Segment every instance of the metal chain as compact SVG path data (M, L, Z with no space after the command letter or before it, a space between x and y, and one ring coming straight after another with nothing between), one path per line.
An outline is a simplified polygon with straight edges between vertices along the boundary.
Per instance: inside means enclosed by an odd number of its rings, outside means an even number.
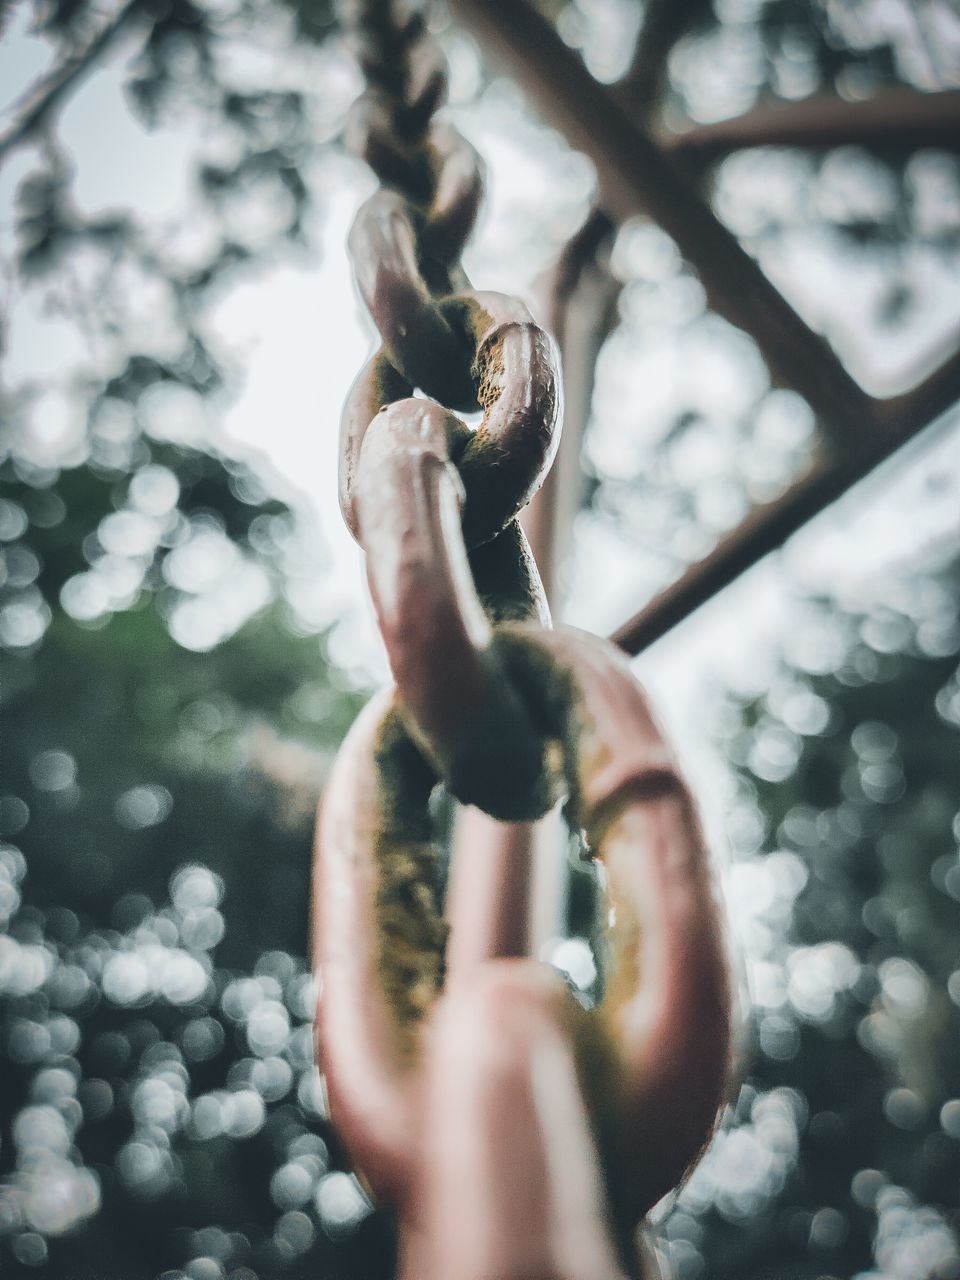
M420 14L361 0L344 6L343 21L370 84L351 112L346 133L385 185L361 207L349 237L358 283L384 344L359 374L347 398L341 425L340 499L345 521L368 552L369 575L408 728L436 766L452 794L503 819L536 818L552 799L543 784L545 740L506 677L500 643L485 635L483 618L473 617L467 632L442 616L447 599L434 572L444 557L436 531L424 524L417 572L425 587L389 599L395 531L411 523L429 484L440 485L442 505L459 507L470 572L459 574L464 588L472 579L490 622L549 616L533 558L515 517L545 477L558 446L561 402L557 349L517 297L471 290L459 257L476 218L483 192L483 163L456 131L431 121L446 89L445 63ZM414 388L453 409L484 411L476 432L434 403L411 399ZM358 476L362 464L367 474L365 527L361 528ZM459 603L459 612L469 616L472 586ZM444 637L442 645L419 642L423 634ZM409 547L405 573L415 573Z
M353 383L342 417L341 506L348 525L366 552L368 579L396 685L361 715L340 752L320 815L315 883L316 957L322 984L316 1032L334 1120L375 1197L398 1210L403 1280L601 1280L636 1273L631 1236L638 1219L679 1179L708 1136L725 1088L730 1060L730 981L709 859L688 792L635 679L612 647L579 633L552 631L536 568L516 516L548 470L559 442L560 384L555 345L517 298L472 290L459 261L483 194L482 164L464 139L433 119L446 91L445 63L420 11L377 0L341 4L343 25L369 85L351 113L347 135L384 184L360 210L349 240L360 288L384 344ZM446 936L458 923L442 917L431 803L439 783L458 800L506 821L537 818L563 797L568 821L606 868L610 911L605 993L587 1013L550 968L533 959L495 960L445 979ZM453 414L480 408L483 422L474 430ZM482 860L483 847L456 854Z

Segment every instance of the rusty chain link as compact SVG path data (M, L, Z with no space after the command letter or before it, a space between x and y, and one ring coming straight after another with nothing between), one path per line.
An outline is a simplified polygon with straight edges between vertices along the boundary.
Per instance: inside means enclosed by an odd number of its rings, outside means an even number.
M679 1179L710 1133L727 1079L730 1051L729 977L709 862L690 796L631 672L609 645L577 632L553 633L533 557L515 517L548 471L558 445L561 398L556 346L517 298L472 289L459 260L484 192L482 163L462 137L433 119L447 89L444 60L420 12L383 0L341 3L344 30L369 84L350 114L347 136L384 185L360 210L350 237L358 284L383 341L348 394L342 418L340 496L345 521L366 552L368 580L395 683L358 720L341 750L322 807L315 879L316 959L322 982L316 1031L334 1119L372 1192L400 1213L403 1280L597 1280L635 1273L630 1234L640 1217ZM609 909L605 991L595 1010L585 1011L550 968L533 959L497 960L445 979L447 921L442 910L431 803L436 786L504 821L538 818L563 797L568 822L606 869ZM453 413L479 410L483 421L473 430Z
M459 257L475 221L483 191L483 165L473 149L453 129L431 122L446 89L445 64L418 11L390 22L390 5L363 0L343 6L343 22L370 84L351 112L347 135L385 185L360 208L349 239L358 282L384 343L351 387L342 417L340 495L345 521L367 551L370 582L403 708L404 721L454 796L511 821L541 816L552 800L544 783L543 736L505 675L499 642L485 634L482 616L471 617L472 588L455 595L458 548L423 523L416 551L404 547L406 579L415 573L422 587L391 594L400 577L390 554L397 550L396 531L412 523L429 486L437 487L434 524L455 507L468 551L469 573L459 575L464 587L473 579L490 619L548 617L536 567L515 517L549 470L559 439L561 396L556 347L518 298L471 289ZM438 405L484 414L475 432ZM424 645L416 635L445 636L444 645ZM433 401L414 400L417 389ZM447 589L440 591L442 565Z

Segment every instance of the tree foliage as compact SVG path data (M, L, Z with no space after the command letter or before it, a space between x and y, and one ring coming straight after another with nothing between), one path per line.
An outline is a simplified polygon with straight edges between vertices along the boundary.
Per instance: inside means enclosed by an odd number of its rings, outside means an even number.
M0 608L4 649L2 846L0 865L3 1120L0 1135L0 1224L5 1272L47 1264L51 1275L151 1277L198 1256L241 1275L247 1262L269 1275L294 1260L351 1275L358 1245L337 1251L300 1206L326 1195L332 1235L366 1215L362 1194L334 1165L314 1068L311 1031L314 991L305 964L311 821L325 766L361 700L329 667L321 637L305 632L282 597L282 547L290 535L288 508L264 496L248 468L213 455L139 440L129 466L91 463L38 477L7 461L0 509L7 567ZM256 579L255 615L211 646L204 609L221 621L247 569ZM175 621L183 609L200 611L199 632Z
M724 743L740 777L740 793L762 818L756 853L733 867L733 896L746 892L755 1018L746 1075L734 1112L744 1129L731 1129L679 1199L691 1196L694 1218L680 1214L679 1235L689 1228L712 1276L946 1276L959 1270L955 1189L960 1168L960 1077L956 1050L960 1033L960 975L956 928L960 872L960 726L957 674L960 561L948 553L918 578L889 581L890 602L860 613L846 613L830 600L818 600L782 659L781 670L764 696L730 700L720 720L731 732Z

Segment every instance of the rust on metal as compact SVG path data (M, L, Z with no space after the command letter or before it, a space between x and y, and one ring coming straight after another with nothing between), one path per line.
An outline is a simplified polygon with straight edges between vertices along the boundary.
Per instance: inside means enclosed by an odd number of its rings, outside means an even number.
M593 1011L585 1010L540 961L495 959L440 986L437 921L422 781L375 811L376 827L345 841L337 828L338 805L358 810L370 797L344 789L340 775L331 782L335 798L323 817L318 895L318 960L324 983L318 1029L334 1116L368 1183L400 1211L405 1248L418 1261L400 1272L405 1278L446 1276L446 1213L467 1233L479 1222L488 1241L479 1258L518 1242L519 1225L503 1207L451 1206L447 1174L466 1152L487 1152L470 1170L470 1190L485 1191L484 1166L497 1157L497 1178L522 1200L531 1177L558 1175L539 1168L538 1145L526 1146L540 1124L561 1126L553 1140L586 1145L582 1176L595 1180L603 1209L591 1228L597 1244L584 1276L621 1273L595 1269L606 1252L629 1272L630 1238L635 1223L681 1176L709 1138L730 1070L730 976L710 861L690 796L640 689L625 663L605 642L574 632L553 633L527 624L505 629L523 686L556 736L546 767L562 775L569 797L569 821L584 826L591 855L607 867L610 963L604 997ZM365 993L366 1018L375 1021L378 1005L389 1011L394 1037L380 1057L380 1070L389 1073L398 1111L407 1115L401 1174L394 1175L390 1131L371 1130L356 1098L353 1057L369 1052L374 1036L359 1041L337 998L344 976L334 965L345 922L329 896L346 880L369 915L354 941L372 946L384 923L404 944L388 964L399 966L388 981L379 949L379 994ZM518 1117L497 1093L510 1080L525 1090L528 1018L538 1025L537 1054L553 1041L558 1072L565 1053L581 1101L561 1108L566 1119ZM563 1278L564 1245L528 1205L526 1246L539 1245L538 1275ZM462 1065L463 1047L491 1017L502 1043L492 1051L514 1064L500 1080L475 1061ZM528 1008L521 1026L492 1011L477 992L491 990ZM400 862L401 915L384 914L384 901L399 887L381 854L387 842ZM391 705L373 734L378 765L399 724ZM343 747L348 762L370 748L371 726L361 719ZM472 1007L473 1032L453 1044L447 1039ZM453 1275L486 1277L513 1273L470 1268L463 1265ZM452 1078L441 1067L452 1054L462 1066ZM414 935L406 933L413 899ZM364 773L353 772L353 786L363 785Z
M493 292L465 293L464 323L477 351L471 371L484 418L455 459L467 492L462 526L470 548L502 531L517 515L541 485L555 457L559 443L563 399L555 340L534 322L526 306L517 299Z
M447 930L440 906L438 888L438 858L428 806L437 778L407 735L396 707L391 708L380 723L374 749L382 816L371 851L376 867L376 889L373 906L378 944L378 975L396 1026L398 1047L402 1060L409 1063L417 1048L416 1032L442 985Z
M558 449L562 403L556 342L534 322L523 302L500 293L468 291L433 301L421 280L411 285L401 272L366 273L378 306L377 314L394 339L417 349L416 361L425 358L445 370L452 366L446 340L433 341L435 317L444 334L457 335L455 357L466 370L470 396L452 392L440 402L460 407L466 401L483 410L482 421L476 431L452 429L450 453L466 489L463 522L469 548L502 533L540 485ZM340 495L342 512L354 536L359 538L355 491L360 454L368 428L381 409L410 396L415 385L429 389L433 379L417 379L408 360L399 372L388 343L364 367L347 397L341 421ZM374 252L374 240L363 238L364 254Z
M419 232L415 207L396 191L380 190L361 207L349 237L358 286L381 335L390 362L410 386L421 389L448 405L470 413L478 407L470 369L472 352L435 302L418 262Z
M368 580L407 728L458 800L477 804L505 821L537 818L549 808L553 798L545 787L542 765L544 737L505 678L497 650L491 644L491 628L475 590L460 529L461 484L449 457L448 437L468 430L443 408L427 400L409 399L395 403L377 415L364 438L357 475L358 527L367 556Z

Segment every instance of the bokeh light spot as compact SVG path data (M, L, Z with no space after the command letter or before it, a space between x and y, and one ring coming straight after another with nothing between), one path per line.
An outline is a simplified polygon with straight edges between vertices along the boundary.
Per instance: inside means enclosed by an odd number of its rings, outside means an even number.
M359 1224L371 1211L372 1207L354 1176L343 1172L334 1172L325 1176L318 1186L315 1199L316 1208L322 1225L329 1236L336 1239L352 1234Z
M173 805L173 798L168 789L157 784L147 784L133 787L122 794L115 802L114 810L118 823L131 830L141 830L161 823L169 814Z

